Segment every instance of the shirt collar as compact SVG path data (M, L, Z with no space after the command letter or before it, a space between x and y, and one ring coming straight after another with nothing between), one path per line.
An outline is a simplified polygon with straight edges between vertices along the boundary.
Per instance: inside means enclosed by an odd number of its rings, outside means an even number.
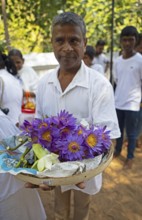
M83 87L85 88L89 88L89 79L88 68L84 63L82 60L81 65L81 66L79 70L78 71L70 84L64 92L66 92L71 89L77 86ZM48 83L53 83L57 88L59 85L59 81L57 76L58 74L59 66L55 69L54 69L49 80L48 79Z

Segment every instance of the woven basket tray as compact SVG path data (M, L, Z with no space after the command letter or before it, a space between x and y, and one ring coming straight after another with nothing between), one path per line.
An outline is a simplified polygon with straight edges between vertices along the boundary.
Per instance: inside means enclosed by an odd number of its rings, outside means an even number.
M90 179L94 177L103 171L104 171L105 168L107 168L111 161L113 157L113 155L114 149L112 144L106 158L103 160L102 161L97 168L90 170L87 171L80 174L73 175L68 177L50 178L49 177L39 178L39 177L27 174L21 174L21 173L15 176L16 177L21 180L23 181L32 183L36 185L39 185L43 183L50 185L48 186L71 185L76 184Z

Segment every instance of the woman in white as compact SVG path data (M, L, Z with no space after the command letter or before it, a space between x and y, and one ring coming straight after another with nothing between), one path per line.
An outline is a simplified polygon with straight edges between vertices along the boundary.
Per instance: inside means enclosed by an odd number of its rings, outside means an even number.
M16 73L16 69L15 71L14 67L7 57L6 55L0 53L0 107L3 109L7 108L9 109L8 116L10 117L14 124L17 124L18 122L18 118L21 112L22 99L23 93L21 86L19 82L14 76Z
M17 78L19 78L21 81L23 88L24 92L29 92L31 97L35 97L38 81L39 79L37 74L31 67L24 65L24 59L22 54L20 50L16 49L12 49L9 53L10 60L11 59L12 59L16 67L18 73Z
M46 220L46 215L39 196L37 191L33 189L26 189L24 186L24 182L17 180L13 175L7 174L2 174L1 172L0 177L0 220ZM17 134L21 131L14 125L18 121L19 111L21 104L22 92L16 83L16 80L13 76L4 69L6 63L6 67L9 67L8 64L9 63L5 55L0 53L0 67L2 68L0 71L0 75L4 83L3 104L4 102L3 108L8 107L10 112L6 116L0 109L0 142L3 138L7 138L9 136ZM2 88L0 85L0 91ZM15 84L16 86L17 89L15 89ZM11 79L11 84L9 83ZM15 82L13 85L12 82ZM8 116L10 113L10 117Z

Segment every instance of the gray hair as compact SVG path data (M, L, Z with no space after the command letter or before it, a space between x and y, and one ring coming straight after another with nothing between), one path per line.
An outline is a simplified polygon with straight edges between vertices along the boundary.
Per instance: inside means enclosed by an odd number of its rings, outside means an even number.
M54 18L52 22L52 30L53 32L53 28L57 25L63 25L68 24L75 25L79 27L80 27L81 31L83 35L84 38L86 34L86 26L84 21L82 17L75 13L71 12L65 12L63 13L62 13L58 15L55 17Z

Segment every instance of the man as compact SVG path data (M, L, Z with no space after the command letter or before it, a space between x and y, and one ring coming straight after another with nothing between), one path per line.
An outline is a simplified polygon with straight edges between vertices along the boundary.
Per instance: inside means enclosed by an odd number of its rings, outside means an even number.
M92 64L99 64L103 66L104 73L106 73L108 71L109 65L109 60L104 53L103 54L105 44L106 44L104 40L98 40L95 47L95 56L92 62Z
M55 56L59 63L59 66L54 70L49 73L42 78L39 84L37 92L37 100L36 117L41 118L45 116L57 115L61 110L65 110L74 115L79 121L83 118L91 124L102 125L106 125L109 131L111 129L111 138L114 139L120 136L114 104L113 90L111 85L106 78L94 70L86 66L82 61L86 47L87 40L86 37L86 28L83 19L75 13L65 12L54 18L52 25L52 36L51 40ZM81 189L75 186L63 186L55 188L55 220L68 220L69 218L71 189L74 189L74 220L88 220L89 218L90 195L97 193L100 189L102 184L102 177L101 174L91 180L90 180L85 183L85 189Z
M124 129L126 129L126 133L128 140L128 147L127 158L124 164L125 168L132 168L134 153L136 142L137 132L138 118L140 107L141 96L142 76L142 56L134 50L138 36L138 33L136 28L132 26L126 26L122 31L120 35L120 41L123 52L121 56L117 58L114 67L114 79L116 84L115 95L115 104L121 133L121 137L117 139L117 142L114 156L116 157L120 155L122 149L123 137Z

